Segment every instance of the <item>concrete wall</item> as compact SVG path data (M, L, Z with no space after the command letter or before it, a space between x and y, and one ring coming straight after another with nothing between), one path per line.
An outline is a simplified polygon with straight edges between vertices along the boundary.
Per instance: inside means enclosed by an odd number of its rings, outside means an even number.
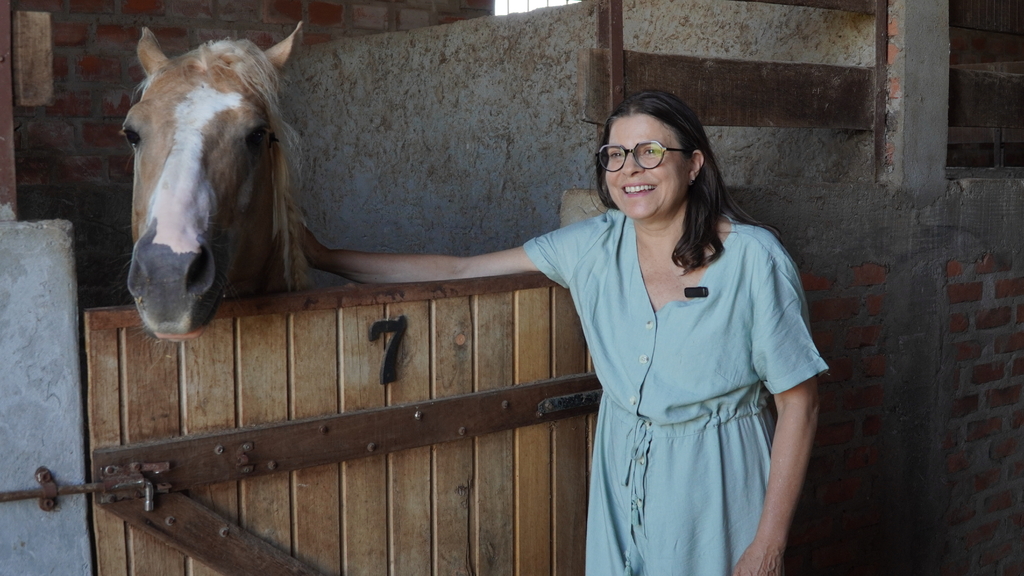
M0 222L0 359L0 453L3 463L0 473L0 492L39 488L33 475L40 465L49 468L58 484L83 484L85 469L82 392L79 379L77 302L70 223L59 221L34 222ZM59 497L56 510L44 513L35 500L0 504L0 574L7 576L79 575L91 576L92 570L85 495Z

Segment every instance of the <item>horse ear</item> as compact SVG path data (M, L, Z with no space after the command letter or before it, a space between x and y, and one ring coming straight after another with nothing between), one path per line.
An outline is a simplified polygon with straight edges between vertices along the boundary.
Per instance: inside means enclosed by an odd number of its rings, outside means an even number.
M300 21L293 32L284 40L265 51L265 54L273 65L279 70L283 68L297 45L301 43L302 37L302 22Z
M162 51L155 36L147 27L143 27L142 32L142 36L137 47L137 55L147 75L150 76L164 64L168 60Z

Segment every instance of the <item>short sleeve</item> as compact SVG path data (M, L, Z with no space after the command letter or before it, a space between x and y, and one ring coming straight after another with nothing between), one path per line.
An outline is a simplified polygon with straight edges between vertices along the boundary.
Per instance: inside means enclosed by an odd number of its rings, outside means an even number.
M798 272L792 260L779 246L780 252L767 260L762 284L754 292L752 343L752 357L755 370L769 391L774 394L787 390L806 380L827 370L828 366L820 356L810 334L807 305Z
M568 289L580 260L600 241L614 223L617 211L610 210L606 213L553 231L528 241L524 246L527 255L540 271L553 281Z

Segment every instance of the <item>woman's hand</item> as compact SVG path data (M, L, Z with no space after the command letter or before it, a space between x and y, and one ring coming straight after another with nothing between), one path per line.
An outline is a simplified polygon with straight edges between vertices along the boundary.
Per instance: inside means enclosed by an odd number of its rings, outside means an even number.
M732 576L781 576L783 563L784 549L771 550L755 541L747 548L734 568Z

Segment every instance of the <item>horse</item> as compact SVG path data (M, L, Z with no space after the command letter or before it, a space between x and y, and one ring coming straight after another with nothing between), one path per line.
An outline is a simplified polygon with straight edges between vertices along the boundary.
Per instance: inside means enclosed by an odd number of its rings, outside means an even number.
M146 331L157 338L176 341L198 337L213 317L226 291L236 296L295 290L307 287L308 264L302 250L303 222L293 194L296 188L290 152L295 139L293 130L281 119L277 98L282 69L301 39L301 23L286 39L264 51L247 40L215 40L176 58L165 57L154 34L144 27L136 52L146 76L140 86L141 96L126 115L122 131L134 154L132 217L133 249L127 284Z

